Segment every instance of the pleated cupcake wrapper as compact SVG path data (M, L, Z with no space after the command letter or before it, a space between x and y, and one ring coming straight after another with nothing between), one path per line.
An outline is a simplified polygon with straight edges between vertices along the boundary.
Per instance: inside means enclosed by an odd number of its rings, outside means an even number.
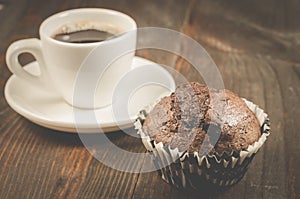
M241 151L240 153L234 152L230 154L224 153L220 155L216 153L209 155L201 156L196 152L192 153L184 152L180 152L177 148L171 149L169 145L165 146L161 142L157 143L142 131L142 126L147 114L152 109L153 105L147 107L141 111L135 124L135 127L138 131L144 145L151 155L153 159L153 162L162 178L169 183L179 187L196 189L199 188L198 182L204 179L207 182L220 186L229 186L238 182L244 175L249 164L257 152L264 143L270 134L270 124L269 119L266 113L256 105L245 99L243 99L252 112L254 112L261 126L261 136L258 141L249 146L246 150Z

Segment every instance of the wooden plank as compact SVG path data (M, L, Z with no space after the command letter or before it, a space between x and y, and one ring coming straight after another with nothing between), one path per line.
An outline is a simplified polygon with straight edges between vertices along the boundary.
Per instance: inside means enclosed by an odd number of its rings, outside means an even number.
M287 60L299 62L299 56L296 55L299 48L298 44L299 32L299 26L296 24L299 23L299 12L294 9L299 7L299 2L285 1L286 3L270 1L265 2L255 1L248 2L224 1L219 0L217 1L197 1L191 12L188 23L182 29L182 31L198 41L207 48L211 48L226 52L246 53L266 55ZM261 9L262 4L268 5L267 12L264 5ZM279 5L284 3L284 7ZM290 19L292 15L294 18Z
M67 197L76 198L85 198L87 195L95 198L127 198L132 194L138 174L133 174L117 171L106 166L94 158L84 147L76 134L69 134L46 130L41 127L33 125L20 117L23 121L18 121L15 131L9 132L10 136L5 140L1 140L1 142L10 141L10 145L1 144L5 147L1 149L2 154L0 163L2 170L2 174L0 178L0 186L3 190L0 194L0 198L63 198ZM117 145L121 147L126 143L125 149L129 151L139 146L142 151L144 150L139 139L133 138L128 135L125 139L123 132L118 132L107 135ZM108 143L100 143L107 145L107 150L102 151L104 154L109 152L111 148ZM123 162L130 161L129 157L124 157Z
M283 138L285 145L285 161L287 172L286 179L287 177L288 197L291 198L299 198L300 194L300 171L297 167L300 163L300 149L299 142L300 138L299 131L300 126L299 121L300 110L298 106L299 106L300 102L300 80L299 75L300 67L291 63L281 62L277 65L272 67L277 76L280 83L280 87L282 95L284 110L281 114L283 120L276 125L284 124ZM277 156L273 158L277 161ZM276 170L277 173L281 171Z

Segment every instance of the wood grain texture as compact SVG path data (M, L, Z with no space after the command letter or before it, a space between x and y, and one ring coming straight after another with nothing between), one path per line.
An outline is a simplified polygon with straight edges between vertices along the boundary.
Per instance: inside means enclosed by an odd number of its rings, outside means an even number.
M300 172L298 168L300 164L300 136L298 132L300 128L299 120L300 114L300 39L300 0L276 1L230 1L163 0L142 1L134 0L69 0L63 1L55 0L44 2L36 0L10 1L0 0L3 7L0 11L0 166L0 199L37 198L175 198L290 198L295 199L300 197ZM202 44L216 63L222 76L225 87L257 104L269 114L272 133L267 142L253 160L245 177L236 185L226 190L212 190L205 187L199 192L188 192L171 187L160 178L156 172L142 173L131 173L119 171L101 163L89 152L77 134L69 134L51 130L35 125L14 112L8 105L4 97L4 85L10 75L5 62L5 51L11 42L23 38L38 37L38 28L42 20L54 13L64 10L79 7L101 7L115 9L126 13L135 18L139 27L157 26L179 31L184 33ZM98 155L104 158L114 157L111 143L127 151L145 154L145 149L139 139L119 131L103 135L85 135L95 141L88 146L93 152L100 145L104 148ZM181 73L181 75L190 81L203 81L203 77L199 76L193 66L182 58L170 53L154 49L138 50L138 55L172 67ZM148 166L144 159L137 160L132 157L124 156L115 161L120 163L133 162L137 168L143 169ZM177 41L173 42L184 52L188 52L189 47ZM29 56L22 56L21 63L27 63L33 59ZM105 142L101 136L106 136L111 142ZM127 131L133 135L136 131L132 128Z

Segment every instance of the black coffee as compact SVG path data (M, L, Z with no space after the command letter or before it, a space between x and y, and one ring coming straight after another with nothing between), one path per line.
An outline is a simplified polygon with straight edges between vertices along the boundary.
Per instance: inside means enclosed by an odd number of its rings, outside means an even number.
M81 30L68 33L62 33L54 35L53 38L60 41L71 43L89 43L98 42L110 39L117 36L109 32L105 31L98 30L94 29L88 29L86 30Z

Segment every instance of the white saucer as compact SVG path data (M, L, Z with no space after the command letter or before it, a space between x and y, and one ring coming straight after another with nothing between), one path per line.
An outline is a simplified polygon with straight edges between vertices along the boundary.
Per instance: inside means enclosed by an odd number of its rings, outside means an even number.
M69 105L53 90L40 89L18 77L14 75L11 76L7 82L5 88L5 96L8 103L16 112L35 123L48 128L66 132L77 132L84 133L99 132L99 126L102 132L108 132L132 126L138 111L144 107L156 101L162 97L170 94L171 91L175 90L175 83L172 75L159 65L143 58L135 57L132 65L132 69L146 65L156 70L156 72L159 71L160 75L164 77L164 81L168 81L169 88L156 85L142 87L140 90L135 91L128 103L128 116L117 121L111 105L101 109L94 110L76 109ZM38 74L39 71L38 62L32 62L24 67L25 69L33 74ZM90 120L84 115L94 115L95 119ZM76 111L76 117L73 115ZM82 120L77 118L84 118Z

